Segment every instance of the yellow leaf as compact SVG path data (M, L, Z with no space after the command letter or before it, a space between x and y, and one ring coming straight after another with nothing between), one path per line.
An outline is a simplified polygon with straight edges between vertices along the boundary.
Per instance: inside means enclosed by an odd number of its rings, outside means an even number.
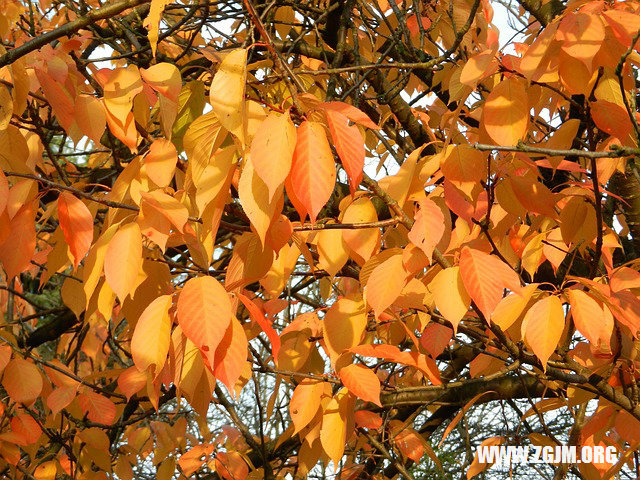
M220 123L217 119L215 112L210 112L195 119L189 126L184 136L183 142L185 152L189 161L189 167L191 174L192 180L197 184L206 167L215 162L211 162L215 153L227 136L227 131L221 127Z
M273 200L280 190L291 168L293 155L296 145L297 133L288 113L282 114L272 111L261 124L251 143L250 158L256 173L267 186L269 194L269 201Z
M5 86L0 84L0 130L5 130L8 126L12 117L13 113L14 106L13 99L9 91Z
M365 291L367 302L373 309L377 319L398 297L406 284L408 275L404 267L402 259L402 255L394 255L377 266L371 274L368 280Z
M467 313L470 305L470 296L465 290L459 266L455 266L444 269L437 274L429 285L431 291L437 308L446 320L452 323L455 331L459 323Z
M345 298L341 298L334 303L326 313L323 322L323 335L326 347L333 363L346 350L360 344L367 324L367 315L363 302Z
M321 444L325 452L334 463L337 466L344 452L347 435L347 417L350 413L349 407L351 403L347 388L342 388L329 401L324 410L320 435Z
M537 288L537 284L530 284L523 288L520 292L511 294L502 299L493 312L491 316L491 321L505 331L521 316L524 310Z
M172 142L166 139L157 139L150 145L149 153L144 160L144 165L146 165L146 172L148 176L154 183L160 187L167 187L173 177L178 157L176 149Z
M108 245L118 229L119 224L112 225L102 234L91 248L84 264L83 273L83 289L85 294L87 306L102 275Z
M344 240L349 249L359 257L363 263L369 260L378 247L380 236L380 232L378 228L368 228L364 229L348 229L342 230ZM361 223L374 222L378 220L377 213L373 204L369 198L365 197L359 197L352 202L346 209L342 218L341 223Z
M143 371L152 365L155 366L155 376L158 376L164 365L169 349L171 324L172 324L169 314L169 309L172 304L172 299L170 295L163 295L154 300L143 312L136 324L131 341L131 353L135 364L138 370Z
M237 137L240 142L244 145L246 136L245 127L245 105L244 96L247 72L246 64L247 54L247 49L235 49L226 55L221 63L212 81L210 89L210 103L222 126Z
M138 274L142 266L143 259L142 254L143 250L141 229L136 222L123 225L109 242L104 260L104 269L106 281L122 303L128 295L132 293L137 283L138 278Z
M341 229L323 229L318 232L316 236L318 256L319 256L318 267L326 271L332 278L337 274L347 262L349 257L346 245L343 239L343 234Z
M483 107L482 120L484 127L496 144L505 146L516 145L525 136L529 119L529 111L528 98L523 83L515 77L511 77L504 80L495 87L488 96Z
M166 5L171 2L168 0L152 0L148 16L144 19L144 25L147 29L148 33L148 39L152 50L152 54L155 58L157 45L159 35L159 28L162 14Z
M256 173L252 162L248 160L245 164L239 181L238 190L239 199L244 211L260 239L262 245L264 245L267 232L276 214L280 213L281 205L281 201L270 201L268 188L264 182ZM278 187L280 197L282 194L282 186Z
M320 407L322 395L325 389L324 382L312 379L303 379L296 387L291 398L289 405L290 416L294 425L293 435L299 432L312 421Z
M105 105L108 111L121 128L126 127L129 122L127 119L132 110L134 97L144 89L138 68L134 64L126 68L117 68L107 73L104 88L104 99Z

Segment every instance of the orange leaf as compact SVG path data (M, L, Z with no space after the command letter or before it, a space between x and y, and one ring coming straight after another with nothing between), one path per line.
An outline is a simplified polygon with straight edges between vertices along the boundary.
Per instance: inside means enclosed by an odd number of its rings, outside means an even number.
M305 121L299 126L297 141L291 170L287 187L287 191L291 191L301 204L295 208L301 208L300 215L303 221L308 216L314 224L318 214L329 199L334 188L336 179L336 171L332 153L323 127L319 122Z
M556 38L563 42L562 49L572 57L581 61L591 70L593 57L598 53L605 38L605 30L603 22L600 16L581 12L566 14L560 23L556 34Z
M2 384L10 398L15 402L29 404L33 403L41 393L43 386L42 378L39 369L32 363L21 358L15 358L9 362L5 370L2 380Z
M33 444L37 441L42 433L42 429L33 417L27 414L20 414L10 420L11 430L23 440L25 445Z
M320 407L322 394L325 390L324 382L312 379L303 379L296 387L292 395L289 405L290 416L294 425L294 429L293 434L298 433L312 421Z
M527 128L529 117L529 111L528 98L523 83L515 77L511 77L504 80L495 87L488 96L483 107L482 118L483 125L491 137L497 144L506 146L515 145L524 138Z
M610 350L610 342L614 327L614 322L613 317L608 307L602 305L584 291L572 289L566 292L571 306L571 313L576 327L580 332L594 347L599 348L603 346L606 350Z
M136 222L121 226L110 241L106 253L104 263L104 271L106 280L110 287L116 293L121 303L133 291L138 280L138 274L142 265L142 254L143 250L141 229Z
M401 254L397 254L387 259L376 267L371 274L365 288L367 302L373 309L377 319L398 297L406 284L408 275L404 267Z
M52 411L54 415L61 411L63 409L70 405L75 398L78 390L74 387L60 387L53 390L48 396L46 401L47 405Z
M361 345L351 348L349 351L356 354L389 360L411 366L419 370L426 375L433 384L442 384L438 369L434 360L424 355L417 352L408 352L402 351L396 346L385 344L377 344L375 345Z
M408 235L409 240L423 251L431 263L434 249L441 239L445 231L445 226L444 215L441 209L431 199L424 199L419 201L420 208L415 216L415 222L411 230Z
M255 172L268 188L268 201L272 201L285 181L291 169L294 151L296 147L297 132L288 112L284 115L272 111L260 125L251 144L250 156Z
M434 359L443 352L450 342L453 337L453 330L447 326L434 322L430 322L424 329L420 338L420 344L427 352Z
M523 320L521 328L522 336L542 363L544 371L546 369L547 361L554 351L560 340L565 326L565 320L562 302L557 296L548 296L534 304L527 312Z
M599 129L610 135L622 140L626 138L632 131L632 123L626 110L623 106L604 100L598 100L591 103L591 114L594 122Z
M376 413L364 410L360 410L355 412L355 421L356 425L362 428L373 429L378 429L382 426L383 422L382 418Z
M230 392L233 392L233 388L240 377L247 363L247 355L248 341L242 324L233 316L224 336L220 343L216 349L214 359L214 376L224 384Z
M233 313L230 299L224 287L213 277L205 276L190 279L185 285L180 294L177 306L177 315L178 321L184 333L204 354L207 359L210 369L214 369L214 353L218 345L223 339Z
M104 133L106 126L106 115L105 108L101 101L94 97L89 95L78 95L75 100L75 120L83 133L97 144L100 143L101 138Z
M352 192L356 190L362 179L365 156L365 149L364 140L357 126L353 125L349 125L349 119L340 112L328 109L325 112L332 139L343 166L349 178L350 187Z
M463 247L460 257L460 272L466 290L488 321L493 311L502 298L504 289L508 288L517 292L520 288L519 278L516 273L507 265L498 258L484 252L467 247Z
M6 273L6 278L9 280L30 267L30 262L34 255L36 246L35 213L31 204L27 204L20 209L8 223L8 226L4 225L1 227L11 233L0 245L0 262ZM0 233L0 239L4 234Z
M362 339L367 323L367 317L363 302L345 298L341 298L334 303L326 313L323 322L323 336L332 364L346 350L359 344Z
M194 473L201 467L205 460L203 458L207 457L213 452L214 448L212 444L201 444L193 447L179 458L178 463L183 473L186 477L190 477Z
M144 388L147 384L147 378L148 376L146 371L141 371L135 366L134 366L127 369L118 376L118 385L121 391L124 393L128 400L135 394Z
M339 370L338 374L345 387L352 393L366 402L371 402L381 407L380 398L380 381L375 373L370 369L363 365L351 364Z
M214 462L215 470L220 476L226 480L244 480L248 477L249 470L248 466L240 453L233 451L229 451L216 453Z
M164 139L157 139L151 144L148 155L143 159L148 177L157 185L161 187L167 187L173 177L178 158L178 155L175 146L170 140Z
M498 64L496 60L496 51L493 49L487 49L471 57L464 65L460 74L460 83L475 88L477 82L487 77L487 75L494 73L498 69Z
M152 364L155 368L155 376L157 377L164 366L169 349L171 327L172 323L168 313L172 303L171 295L163 295L152 301L142 313L136 324L131 341L131 353L136 367L141 371L147 370Z
M433 298L436 306L444 318L450 322L456 331L458 325L467 313L470 305L471 299L465 288L459 265L445 269L437 273L433 280L429 285L429 289L433 294Z
M332 111L341 113L347 117L352 121L365 127L373 129L378 129L379 127L363 112L357 108L344 102L333 101L331 102L325 102L320 104L319 106L326 111Z
M116 406L110 399L106 397L91 391L78 395L77 399L80 406L83 411L91 421L107 425L111 425L115 421L116 415Z
M69 192L62 192L58 198L58 215L62 231L66 242L69 246L74 259L74 270L78 265L89 249L93 240L93 218L89 210L84 203Z
M243 294L238 294L238 297L248 311L252 321L256 322L267 336L271 342L272 348L272 354L274 358L278 358L278 352L280 348L280 339L277 332L273 328L271 324L265 315L264 311L251 300Z

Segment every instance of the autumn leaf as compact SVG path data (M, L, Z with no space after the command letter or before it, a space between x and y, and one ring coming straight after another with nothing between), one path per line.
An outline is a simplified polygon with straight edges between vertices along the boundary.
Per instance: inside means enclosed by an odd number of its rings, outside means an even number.
M353 364L340 369L338 373L343 385L352 393L364 401L373 403L381 407L380 398L380 381L374 372L365 366Z
M323 331L326 347L333 362L346 350L359 344L365 331L367 323L367 319L365 307L362 301L357 301L345 298L341 298L334 303L328 310L325 315L323 321Z
M322 447L329 458L337 465L344 452L347 435L347 419L351 402L347 389L343 388L336 393L329 401L324 410L320 435Z
M436 306L445 319L450 321L455 330L463 318L467 313L469 309L471 298L465 288L463 279L461 275L460 267L456 266L447 268L439 272L434 278L429 287L432 292Z
M77 269L78 265L87 253L93 240L93 217L88 209L83 202L70 193L64 191L58 198L58 214L61 228L74 259L74 269Z
M419 202L420 208L415 216L415 222L408 236L409 240L423 251L429 260L432 261L433 252L444 234L445 228L444 216L441 209L431 199L424 199Z
M565 322L562 301L556 296L551 295L540 300L530 307L525 316L522 323L522 336L533 351L533 352L540 360L545 370L547 365L548 360L553 353L561 337L564 330Z
M261 124L251 143L250 158L255 172L267 187L269 193L268 200L272 201L287 177L291 169L294 151L296 147L297 133L288 113L282 114L272 111Z
M362 179L365 156L365 149L364 140L356 125L349 125L349 120L346 115L331 109L326 109L325 112L329 128L336 150L349 179L351 190L353 192L357 189Z
M180 294L177 305L177 315L178 321L184 333L205 355L210 368L214 370L214 353L219 343L223 340L225 332L231 321L232 309L229 297L223 286L214 278L207 276L191 278L185 285Z
M596 347L609 350L611 339L614 329L614 323L612 314L608 307L599 303L592 297L582 290L571 289L566 292L571 306L571 314L577 329Z
M2 379L2 385L11 399L15 402L19 403L32 404L39 396L43 388L43 384L42 377L38 369L32 362L19 358L14 358L8 364L5 369Z
M504 289L508 288L513 291L520 291L520 283L517 274L507 265L495 256L465 246L461 251L460 264L460 272L465 288L484 316L488 319L502 298Z
M108 244L104 260L104 270L106 281L119 298L121 302L132 292L136 285L138 277L138 273L142 265L142 235L139 227L137 223L129 223L120 227Z
M524 85L516 77L510 77L499 83L491 92L486 99L482 112L482 122L486 130L497 145L515 145L524 138L529 119L529 107Z
M168 0L152 0L149 13L144 23L148 31L148 40L151 47L153 56L155 56L159 34L159 30L162 14L165 7L169 2Z
M334 188L336 177L335 165L330 147L323 126L317 122L305 121L299 127L295 150L287 188L287 192L291 192L300 204L296 206L303 220L308 215L311 223L315 223L317 216L328 200Z
M141 371L147 370L151 366L155 366L155 376L158 376L164 365L169 349L170 332L172 323L169 314L169 309L172 304L172 299L170 295L163 295L152 301L139 318L136 323L131 342L131 351L135 365Z
M228 53L220 64L211 84L209 99L211 105L222 126L237 137L243 144L246 138L244 94L247 71L246 65L247 49L238 48Z
M397 299L405 285L408 276L403 264L402 255L394 255L378 265L373 271L370 276L366 286L366 294L367 302L373 309L377 319Z
M176 149L172 142L166 139L157 139L150 145L149 153L145 158L146 173L152 181L161 187L167 186L173 177L178 157Z
M323 382L309 379L305 379L301 383L297 385L294 391L289 404L289 410L294 426L294 434L299 432L311 422L320 408L322 395L325 390Z

